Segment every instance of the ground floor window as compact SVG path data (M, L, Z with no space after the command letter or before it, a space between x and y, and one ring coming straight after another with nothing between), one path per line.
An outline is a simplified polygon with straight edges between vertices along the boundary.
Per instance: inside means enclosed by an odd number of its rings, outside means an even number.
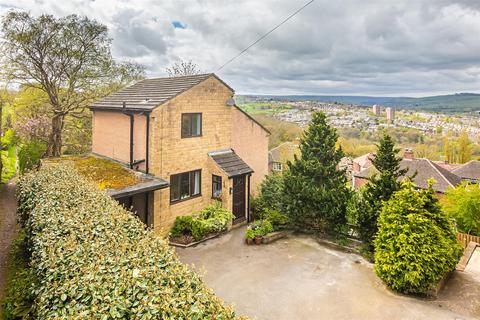
M212 175L212 198L219 199L221 198L222 192L222 176Z
M170 180L170 201L174 202L190 198L201 194L201 170L193 170L195 171L186 172L178 174L171 175Z

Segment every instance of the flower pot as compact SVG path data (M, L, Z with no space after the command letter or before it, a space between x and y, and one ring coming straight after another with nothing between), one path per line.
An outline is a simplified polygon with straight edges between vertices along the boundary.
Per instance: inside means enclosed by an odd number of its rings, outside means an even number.
M255 243L256 245L260 245L262 242L262 236L255 236Z
M250 238L246 238L246 241L247 245L252 245L254 243L254 239Z

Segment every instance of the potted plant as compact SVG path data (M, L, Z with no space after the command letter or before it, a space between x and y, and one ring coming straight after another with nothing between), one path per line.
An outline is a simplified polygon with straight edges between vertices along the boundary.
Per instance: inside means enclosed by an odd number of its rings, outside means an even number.
M249 245L253 244L255 236L255 231L249 227L250 228L247 228L245 235L246 243Z
M264 231L262 226L258 226L254 231L255 238L254 239L256 245L260 245L262 243L262 239L264 234Z

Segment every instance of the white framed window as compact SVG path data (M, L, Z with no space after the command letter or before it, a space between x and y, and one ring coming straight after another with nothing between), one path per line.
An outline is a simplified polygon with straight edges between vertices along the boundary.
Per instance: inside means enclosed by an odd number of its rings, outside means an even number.
M273 165L272 170L275 171L283 171L283 164L279 162L273 162Z

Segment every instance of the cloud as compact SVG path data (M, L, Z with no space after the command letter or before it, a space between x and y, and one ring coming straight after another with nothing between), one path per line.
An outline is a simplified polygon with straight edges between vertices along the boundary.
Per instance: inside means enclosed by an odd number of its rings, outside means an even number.
M417 95L454 92L478 92L480 88L480 6L477 1L459 0L411 0L399 1L377 0L367 1L345 0L340 3L328 0L316 0L303 11L237 59L217 73L240 93L289 94L328 94ZM302 5L304 1L252 0L239 1L229 0L174 0L158 1L150 0L94 1L86 2L78 0L65 2L60 6L56 0L25 0L21 2L10 0L0 0L0 13L15 5L36 14L47 13L57 15L75 13L87 15L107 25L113 38L113 53L119 59L127 59L146 64L150 76L163 76L167 66L180 59L195 61L203 71L217 72L218 67L234 56Z

